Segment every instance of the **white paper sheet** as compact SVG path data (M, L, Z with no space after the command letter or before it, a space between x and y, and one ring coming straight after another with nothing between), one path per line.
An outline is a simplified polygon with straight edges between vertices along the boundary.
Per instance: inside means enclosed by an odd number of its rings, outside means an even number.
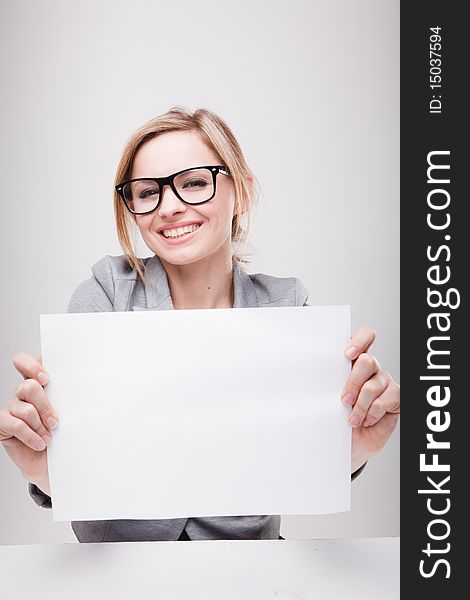
M43 364L51 377L45 391L61 418L47 452L54 520L156 519L205 516L317 514L350 510L351 430L346 420L349 409L341 404L340 393L351 367L343 352L350 335L350 306L307 306L301 307L241 308L40 315Z

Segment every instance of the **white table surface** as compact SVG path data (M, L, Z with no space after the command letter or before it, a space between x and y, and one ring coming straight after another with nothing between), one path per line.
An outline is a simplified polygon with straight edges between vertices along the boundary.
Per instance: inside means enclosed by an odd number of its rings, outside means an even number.
M174 598L231 599L299 598L327 600L368 599L395 600L399 599L399 538L364 538L331 540L232 540L81 544L62 544L10 546L0 546L0 589L3 598L89 600L96 598L102 600Z

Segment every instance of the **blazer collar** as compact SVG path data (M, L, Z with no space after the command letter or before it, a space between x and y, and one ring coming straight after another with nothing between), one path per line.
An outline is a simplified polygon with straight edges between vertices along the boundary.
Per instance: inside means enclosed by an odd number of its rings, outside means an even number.
M143 307L139 306L133 306L133 311L146 310L173 310L174 308L168 283L167 274L158 256L155 255L146 262L146 271L147 275L146 296L147 306ZM233 281L234 291L234 308L255 307L259 306L255 288L252 280L241 264L232 256Z

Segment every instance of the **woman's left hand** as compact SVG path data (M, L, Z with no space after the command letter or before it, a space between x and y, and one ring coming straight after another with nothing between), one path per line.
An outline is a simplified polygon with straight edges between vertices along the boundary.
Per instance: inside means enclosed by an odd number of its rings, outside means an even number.
M353 428L352 437L352 473L356 470L372 455L381 450L395 429L400 414L400 387L388 373L382 370L377 359L367 352L377 336L370 327L361 327L351 339L345 351L346 357L353 361L353 366L341 396L343 403L353 408L347 420Z

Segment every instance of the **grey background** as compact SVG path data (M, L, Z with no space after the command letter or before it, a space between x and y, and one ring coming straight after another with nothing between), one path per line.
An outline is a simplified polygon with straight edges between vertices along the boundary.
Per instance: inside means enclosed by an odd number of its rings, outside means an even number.
M310 291L309 304L352 304L353 330L366 323L379 332L373 351L383 366L399 381L399 0L260 1L114 1L4 0L1 5L1 172L2 182L1 257L2 287L0 385L0 404L6 403L20 379L10 360L19 351L40 355L39 314L64 312L74 288L91 274L91 266L106 254L122 254L114 229L112 191L115 170L126 139L141 124L177 103L191 109L204 106L220 114L231 125L263 190L251 240L252 262L247 271L300 277ZM313 517L282 517L281 534L288 538L308 538L394 536L399 534L399 433L398 429L382 453L371 460L366 470L353 485L353 508L350 513ZM0 544L25 544L76 541L68 523L53 523L51 512L38 508L28 496L26 482L2 449L0 453Z

